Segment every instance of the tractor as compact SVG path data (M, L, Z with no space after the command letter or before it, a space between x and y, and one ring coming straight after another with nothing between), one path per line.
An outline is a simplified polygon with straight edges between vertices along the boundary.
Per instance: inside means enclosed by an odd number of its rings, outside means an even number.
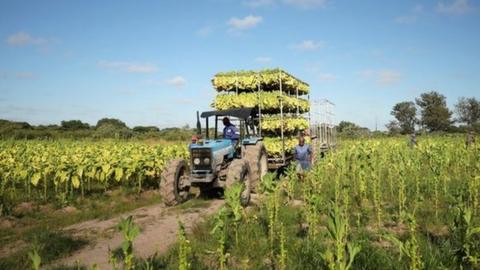
M236 183L240 183L242 190L239 200L244 207L249 204L251 192L255 192L257 185L268 170L268 160L267 153L261 137L257 135L255 118L257 114L254 108L242 108L219 111L209 111L201 113L201 118L205 118L205 137L194 141L189 145L190 163L182 159L172 160L161 174L160 192L166 205L171 206L181 203L188 199L191 187L198 187L202 193L214 188L227 189ZM218 123L225 117L229 117L230 121L235 124L240 131L240 138L237 143L218 135ZM202 133L199 114L197 111L197 133L200 137ZM210 118L214 119L213 137L210 138L209 122Z

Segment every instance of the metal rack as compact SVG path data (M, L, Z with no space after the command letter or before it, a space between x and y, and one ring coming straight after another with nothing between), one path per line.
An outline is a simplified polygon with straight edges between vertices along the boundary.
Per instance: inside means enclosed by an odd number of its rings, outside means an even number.
M281 123L280 128L280 136L282 143L282 152L281 161L277 158L268 158L270 164L276 164L270 167L278 167L286 165L288 160L285 149L284 121L283 98L284 93L285 94L290 97L290 94L283 91L282 71L279 69L278 73L279 87L280 95L279 99L280 107L280 119ZM259 132L260 137L261 135L261 121L262 117L261 104L260 99L258 103L259 113L259 118L258 116L260 134ZM297 102L296 108L295 117L300 117L300 108ZM299 100L299 92L297 87L295 90L295 97ZM258 89L259 97L262 90L260 85L260 79L258 85ZM310 101L310 95L307 96L309 103ZM310 111L308 117L310 123Z
M280 111L280 115L279 113L281 123L280 128L280 138L282 142L282 151L281 158L277 158L273 157L268 158L270 164L279 167L286 165L291 158L292 157L287 156L286 150L285 139L285 132L284 128L285 114L283 99L284 96L295 97L293 98L299 99L301 95L297 86L294 91L285 91L284 86L283 77L283 73L294 78L299 81L306 84L306 83L296 78L290 74L278 68L278 81L280 96L279 94ZM257 94L258 118L254 118L258 123L257 131L259 136L262 137L263 133L262 128L262 114L264 114L260 97L264 89L262 89L262 80L260 72L256 72L257 76ZM310 125L310 110L307 116L300 113L300 108L297 102L296 109L292 112L288 112L297 117L304 117L308 120ZM238 72L235 72L235 86L234 91L229 91L235 95L239 95ZM310 104L310 95L307 95L307 99Z
M336 129L334 123L334 115L333 111L335 106L335 104L325 98L320 100L316 100L312 102L313 123L311 125L311 133L316 135L320 144L320 150L325 151L336 147Z

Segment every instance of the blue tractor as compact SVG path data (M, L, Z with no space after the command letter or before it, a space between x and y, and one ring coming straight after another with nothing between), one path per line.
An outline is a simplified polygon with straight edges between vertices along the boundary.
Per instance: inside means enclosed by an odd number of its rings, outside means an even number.
M201 113L201 117L205 119L205 138L194 142L189 145L190 161L180 159L172 160L166 167L161 176L160 190L165 204L169 206L181 203L188 199L191 187L197 187L203 192L215 188L228 188L236 183L241 183L242 191L239 200L243 206L249 205L250 195L255 189L261 178L267 173L268 167L267 153L262 141L262 138L256 135L256 125L257 114L253 107L220 111L209 111ZM239 128L240 138L237 142L218 135L218 124L224 117L228 117ZM214 118L213 137L210 137L209 119ZM197 111L197 134L202 134L199 115Z

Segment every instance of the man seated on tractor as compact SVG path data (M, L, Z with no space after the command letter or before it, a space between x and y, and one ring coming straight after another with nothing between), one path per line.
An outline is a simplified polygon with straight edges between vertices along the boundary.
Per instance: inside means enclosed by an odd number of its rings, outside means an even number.
M305 144L305 139L303 135L301 135L298 141L299 141L298 145L295 146L294 151L294 157L297 163L297 174L302 178L305 171L307 171L311 168L313 157L313 152L311 147L309 144Z
M235 146L238 144L240 136L240 133L236 127L231 123L229 118L228 117L224 117L223 120L224 127L223 132L223 138L225 139L229 139L231 140L233 145Z

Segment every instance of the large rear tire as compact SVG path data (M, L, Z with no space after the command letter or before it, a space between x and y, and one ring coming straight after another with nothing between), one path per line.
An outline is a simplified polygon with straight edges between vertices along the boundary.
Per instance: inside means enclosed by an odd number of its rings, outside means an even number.
M242 191L239 199L242 206L246 206L250 203L251 187L251 173L249 165L245 160L241 159L235 159L230 165L228 169L226 180L226 190L232 186L236 183L242 183Z
M245 150L245 154L244 158L246 159L249 164L251 172L251 188L252 192L255 192L262 178L267 174L268 170L268 160L266 148L262 142L258 142L256 145L246 146Z
M164 204L168 206L173 206L182 203L188 199L189 191L190 187L182 184L184 179L189 176L189 168L187 162L181 159L177 159L171 161L166 167L161 176L160 189L160 193L163 199Z

